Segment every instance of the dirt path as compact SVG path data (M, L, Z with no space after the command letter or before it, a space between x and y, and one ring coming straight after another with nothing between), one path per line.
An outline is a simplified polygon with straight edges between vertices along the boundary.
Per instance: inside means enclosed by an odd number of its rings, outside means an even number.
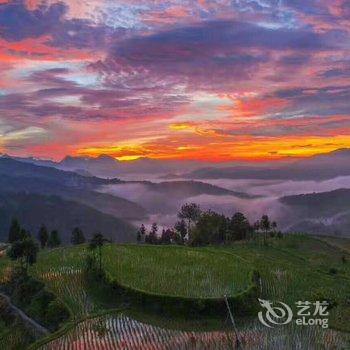
M12 310L27 324L34 328L38 335L47 336L50 332L44 327L28 316L20 309L14 305L12 303L10 298L6 295L0 292L0 297L4 298L9 305Z

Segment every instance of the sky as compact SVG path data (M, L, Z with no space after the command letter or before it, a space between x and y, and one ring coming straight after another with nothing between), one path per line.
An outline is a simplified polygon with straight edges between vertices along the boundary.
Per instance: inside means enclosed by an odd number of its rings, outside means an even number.
M21 156L32 156L59 160L66 155L87 156L110 155L120 160L129 160L145 157L161 159L191 159L211 161L244 160L259 161L308 156L350 146L350 2L345 0L51 0L0 0L0 152Z

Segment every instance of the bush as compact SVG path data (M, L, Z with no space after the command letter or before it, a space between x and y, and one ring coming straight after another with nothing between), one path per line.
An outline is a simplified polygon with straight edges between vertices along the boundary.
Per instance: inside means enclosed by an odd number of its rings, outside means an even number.
M44 283L29 276L22 270L18 269L13 271L11 276L5 287L6 291L9 295L15 304L22 308L30 316L51 330L56 330L59 326L61 322L67 320L70 316L68 309L64 305L59 302L54 294L46 290ZM3 311L4 305L0 304L0 311L1 315L4 313L5 309Z
M5 322L3 323L8 324L14 322L15 318L15 316L10 308L8 303L5 299L0 297L0 321Z
M35 294L37 293L44 288L44 284L32 278L27 276L23 276L23 277L16 281L14 281L15 285L13 290L12 297L15 303L22 305L26 305L30 304Z
M57 329L61 323L69 319L70 316L68 311L66 307L60 302L56 299L56 300L51 301L48 306L46 314L46 323L48 324L50 329Z
M49 305L55 298L55 297L52 293L42 289L34 296L31 303L29 309L28 307L28 312L36 319L45 319L46 313Z
M98 280L105 280L106 276L105 277L105 272L104 270L100 271L98 265L97 261L95 256L87 255L85 261L84 271L86 279L91 282Z
M338 271L336 268L330 268L329 271L330 274L335 275L339 272Z

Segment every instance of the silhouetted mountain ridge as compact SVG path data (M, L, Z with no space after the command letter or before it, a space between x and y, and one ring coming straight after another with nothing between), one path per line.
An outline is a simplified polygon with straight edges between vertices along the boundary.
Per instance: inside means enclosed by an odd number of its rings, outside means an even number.
M88 206L72 201L65 200L57 196L47 196L36 194L20 193L0 193L0 241L6 241L10 224L12 218L16 217L24 228L28 230L36 237L40 227L43 223L50 230L57 229L63 242L69 244L72 230L76 227L80 227L88 239L95 233L100 232L109 238L119 242L129 242L135 240L135 229L130 225L124 221L110 215L105 214Z

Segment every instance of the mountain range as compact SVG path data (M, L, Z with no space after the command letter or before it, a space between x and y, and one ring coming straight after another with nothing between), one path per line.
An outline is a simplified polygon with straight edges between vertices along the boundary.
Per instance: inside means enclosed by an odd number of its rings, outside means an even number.
M104 190L109 187L121 187L124 192L129 190L130 186L138 186L152 198L158 196L160 207L166 207L164 203L202 194L223 195L234 195L244 198L249 196L244 193L232 191L205 183L193 181L183 181L154 183L150 181L123 181L116 178L109 179L92 176L84 176L75 172L61 170L54 167L42 166L38 160L34 164L27 159L23 161L6 156L0 158L0 189L2 216L2 225L0 229L0 241L6 240L6 236L11 219L17 217L22 220L25 227L34 232L36 232L42 223L52 228L61 228L64 240L67 241L70 231L76 226L80 226L92 231L99 231L104 232L109 227L111 228L110 237L117 241L134 240L135 229L131 226L133 221L146 220L147 216L152 213L152 207L144 207L134 201ZM44 211L41 203L46 203L47 207ZM71 208L68 212L61 208Z
M50 195L42 195L31 193L19 192L13 193L0 193L0 241L5 241L9 230L11 218L17 218L22 226L36 237L39 229L42 224L46 226L49 231L54 230L58 230L62 243L69 243L73 228L78 227L83 231L86 238L91 238L94 233L102 232L108 239L119 242L129 242L135 240L135 229L128 223L111 215L105 214L89 206L81 204L77 202L63 199L61 197Z
M73 171L85 176L112 177L126 177L134 175L150 175L167 179L181 178L186 179L267 179L319 180L333 178L337 176L341 176L350 175L350 148L344 148L327 153L315 155L310 157L294 159L288 159L266 162L258 164L247 162L233 162L233 161L213 163L201 161L183 160L161 160L145 158L141 158L130 161L120 161L108 155L101 155L97 157L68 156L58 162L33 158L13 158L23 162L27 162L42 166L53 167L67 171Z
M278 211L272 210L273 215L279 215L280 226L289 231L308 231L314 233L339 233L348 236L350 221L350 189L344 188L330 191L321 185L319 192L288 196L281 194L276 197L271 180L279 182L278 186L287 188L291 180L295 189L306 180L312 180L322 184L323 180L336 178L342 176L340 183L347 187L347 178L350 174L350 149L341 149L336 151L303 159L256 165L247 164L219 163L209 167L202 167L204 163L198 162L184 161L178 170L189 168L189 173L169 175L169 171L182 161L164 161L144 159L128 162L120 162L109 156L92 157L67 157L60 162L36 159L5 156L0 157L0 212L1 217L0 240L5 240L8 226L12 217L17 216L22 219L29 229L35 232L41 224L55 222L59 226L66 241L74 225L85 227L89 235L92 231L108 231L111 239L123 241L133 241L135 230L133 224L143 222L148 223L163 217L166 225L175 219L179 206L188 201L195 201L207 208L218 210L225 208L228 213L238 210L251 213L254 220L265 210L273 209L277 201L280 205ZM272 194L256 195L248 194L250 186L271 186ZM153 168L153 175L160 177L155 181L141 176L144 171L149 171ZM128 180L128 170L133 176L138 170L141 180ZM102 170L107 169L109 174L122 173L124 179L108 176ZM255 179L261 182L248 182L240 189L241 179ZM51 211L45 211L39 202L47 203ZM69 213L61 209L65 207L70 208ZM30 218L23 213L30 212ZM234 186L229 185L234 180ZM99 171L102 175L96 176Z
M294 222L289 225L288 230L292 232L308 232L318 234L324 233L327 234L337 234L346 236L350 236L350 189L345 189L343 188L332 191L289 196L281 197L280 201L291 209L293 213Z
M238 179L289 180L323 180L341 176L345 176L350 175L350 149L340 149L329 153L317 155L311 157L295 160L279 162L259 165L260 166L244 165L228 166L199 168L195 170L177 176L188 179ZM175 177L170 174L166 177L170 178Z

